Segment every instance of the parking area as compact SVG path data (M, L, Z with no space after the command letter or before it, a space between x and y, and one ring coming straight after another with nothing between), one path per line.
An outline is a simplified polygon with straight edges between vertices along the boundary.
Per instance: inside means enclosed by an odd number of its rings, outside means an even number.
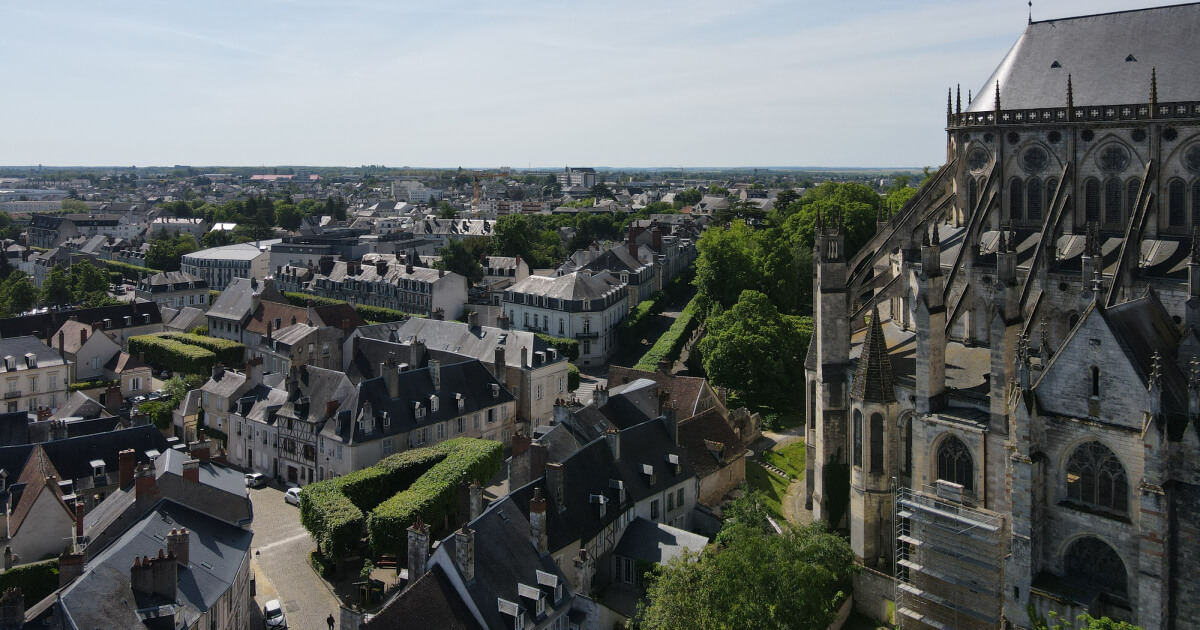
M261 613L263 605L271 599L280 599L287 618L288 627L298 630L327 630L326 619L332 612L337 617L338 605L335 597L308 564L308 553L316 547L301 525L298 507L285 503L283 489L268 486L249 490L254 509L254 565L256 581L256 613L252 615L252 629L262 628Z

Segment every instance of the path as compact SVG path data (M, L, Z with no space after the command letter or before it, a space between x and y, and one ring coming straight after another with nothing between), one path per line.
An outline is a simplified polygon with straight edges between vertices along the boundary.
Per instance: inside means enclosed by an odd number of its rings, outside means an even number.
M789 483L787 491L780 504L786 520L797 525L806 525L812 523L812 512L804 506L804 477ZM766 450L804 440L804 427L794 427L781 432L764 430L761 438L751 446L756 455L756 462L770 470L775 468L758 459L758 455Z

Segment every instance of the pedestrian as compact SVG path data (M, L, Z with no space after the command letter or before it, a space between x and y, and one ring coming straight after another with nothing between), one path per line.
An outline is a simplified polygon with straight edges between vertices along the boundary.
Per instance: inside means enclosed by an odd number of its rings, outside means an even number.
M331 613L326 620L329 630L334 630L335 622L334 616Z

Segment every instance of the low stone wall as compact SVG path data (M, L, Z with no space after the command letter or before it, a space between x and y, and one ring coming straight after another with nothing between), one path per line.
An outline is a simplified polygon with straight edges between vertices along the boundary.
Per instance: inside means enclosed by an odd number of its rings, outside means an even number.
M853 580L854 596L854 609L860 614L868 617L878 622L890 624L894 623L891 612L894 608L895 586L893 577L869 568L863 567L861 572Z
M839 609L838 613L833 622L829 625L827 630L841 630L848 620L850 615L854 608L854 596L849 596Z

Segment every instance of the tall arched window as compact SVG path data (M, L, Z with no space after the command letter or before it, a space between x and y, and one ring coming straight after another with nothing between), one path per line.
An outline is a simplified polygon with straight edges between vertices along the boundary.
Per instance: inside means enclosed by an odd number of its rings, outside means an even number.
M1192 183L1191 192L1191 205L1193 226L1200 225L1200 179L1199 179Z
M1052 205L1059 186L1059 181L1055 178L1049 178L1046 183L1046 195L1045 199L1046 203L1046 210L1048 211L1052 210Z
M1030 179L1027 185L1027 201L1026 205L1027 219L1031 221L1041 220L1043 204L1041 179L1035 177Z
M1100 371L1098 366L1091 366L1090 371L1090 396L1095 397L1100 397Z
M1183 180L1175 179L1168 183L1168 216L1169 226L1174 227L1183 227L1185 219L1185 188Z
M974 177L970 177L968 181L968 193L969 209L973 211L978 202L978 182Z
M1010 181L1009 202L1009 216L1011 220L1020 221L1024 219L1024 210L1023 205L1024 201L1023 184L1021 180L1015 178Z
M809 390L809 428L815 430L816 410L816 382L814 381L810 383Z
M1100 188L1098 180L1091 178L1085 182L1084 190L1085 208L1086 222L1099 222L1101 218L1100 209Z
M1140 180L1132 177L1126 185L1127 211L1131 218L1137 210L1138 197L1140 193L1141 184Z
M904 474L911 476L912 470L913 427L913 422L911 416L905 423L905 434L904 445L905 449L904 456Z
M942 441L937 450L937 478L962 485L964 490L973 492L973 467L972 458L969 451L960 439L955 436L951 435Z
M1112 177L1105 182L1104 193L1104 197L1105 223L1115 225L1122 223L1122 205L1123 201L1122 188L1120 181L1116 178Z
M861 411L855 410L853 416L853 465L861 468L863 463L863 417Z
M884 473L884 421L881 414L875 413L870 418L870 471L873 473Z
M1092 440L1077 447L1068 460L1066 468L1069 499L1091 506L1123 513L1128 513L1128 479L1124 468L1114 453L1100 442Z
M1079 539L1071 544L1064 557L1064 567L1066 575L1073 580L1098 590L1103 593L1125 599L1127 595L1127 574L1125 566L1119 555L1112 547L1093 535Z

